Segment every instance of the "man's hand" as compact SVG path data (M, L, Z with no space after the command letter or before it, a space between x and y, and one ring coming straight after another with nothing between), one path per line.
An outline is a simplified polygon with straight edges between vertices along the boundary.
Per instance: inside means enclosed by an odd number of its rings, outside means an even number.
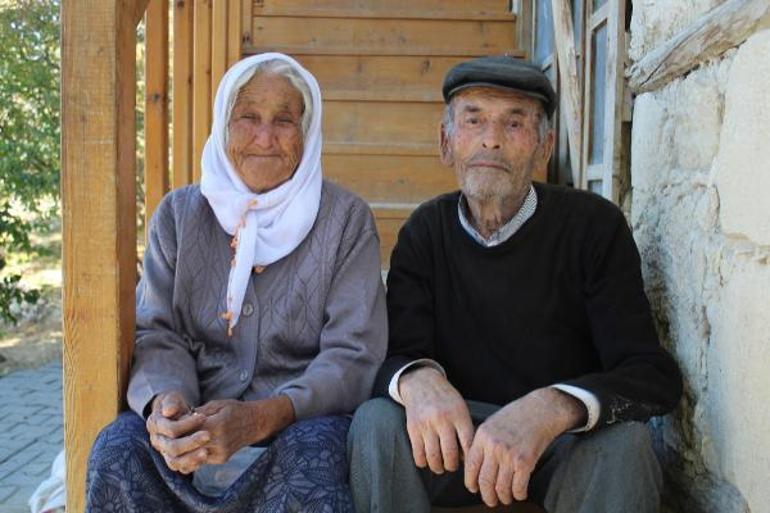
M445 471L456 471L460 465L460 449L465 456L473 438L473 425L466 403L457 391L438 370L428 367L424 367L403 375L399 381L399 390L406 409L407 429L411 444L415 464L421 468L428 466L433 473L441 474Z
M160 452L169 468L182 473L187 474L198 469L208 456L208 452L203 446L210 440L207 433L198 431L203 424L204 416L192 413L190 407L179 392L168 392L157 395L153 400L151 413L146 422L146 427L150 436L151 445Z
M225 462L237 451L243 447L267 439L293 422L295 418L293 406L287 396L281 395L275 397L258 401L218 400L212 401L196 409L196 414L202 414L205 419L200 431L208 435L210 440L204 448L208 453L205 463L220 464Z
M556 437L585 421L586 412L584 406L576 399L553 388L542 388L534 391L507 405L491 416L478 428L465 462L465 485L473 493L480 491L485 504L493 508L498 502L508 505L514 500L526 500L530 476L543 452Z

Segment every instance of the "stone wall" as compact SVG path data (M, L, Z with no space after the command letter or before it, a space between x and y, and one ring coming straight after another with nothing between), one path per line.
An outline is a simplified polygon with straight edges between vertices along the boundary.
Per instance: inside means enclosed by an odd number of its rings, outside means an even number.
M674 415L656 422L657 441L667 476L666 503L675 513L770 513L770 272L770 29L757 33L739 47L658 90L635 98L631 156L632 203L631 221L641 254L646 284L663 340L680 362L686 381L685 399ZM631 57L638 59L720 2L716 0L641 0L633 4Z

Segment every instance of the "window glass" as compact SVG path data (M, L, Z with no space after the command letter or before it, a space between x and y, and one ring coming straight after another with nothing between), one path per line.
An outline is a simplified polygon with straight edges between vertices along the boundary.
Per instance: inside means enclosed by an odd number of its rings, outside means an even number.
M579 49L581 45L580 43L582 36L582 31L583 25L582 21L583 15L583 0L571 0L571 4L573 28L575 39L575 45L576 49Z
M607 38L607 26L604 22L593 34L591 45L592 50L591 83L591 121L589 159L589 164L599 164L603 162L604 129L605 96L606 84L605 85Z
M553 52L553 20L551 6L551 0L540 0L536 1L535 36L534 63L541 65Z

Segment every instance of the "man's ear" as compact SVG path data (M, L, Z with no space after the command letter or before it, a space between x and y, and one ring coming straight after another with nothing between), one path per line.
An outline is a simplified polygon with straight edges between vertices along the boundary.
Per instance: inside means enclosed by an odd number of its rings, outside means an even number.
M546 133L544 139L540 146L541 156L541 161L539 164L544 167L547 167L549 161L552 155L554 147L555 141L555 134L553 129L549 129Z
M453 159L451 150L449 142L449 138L446 132L445 124L441 123L439 132L440 142L440 160L442 164L449 167L453 167Z

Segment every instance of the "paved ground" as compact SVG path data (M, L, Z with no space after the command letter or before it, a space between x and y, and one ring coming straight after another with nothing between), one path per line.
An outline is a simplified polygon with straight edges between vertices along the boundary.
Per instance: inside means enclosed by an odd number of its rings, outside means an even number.
M40 483L49 476L52 462L63 446L61 366L57 363L35 369L18 371L0 378L0 513L29 513L28 499Z

